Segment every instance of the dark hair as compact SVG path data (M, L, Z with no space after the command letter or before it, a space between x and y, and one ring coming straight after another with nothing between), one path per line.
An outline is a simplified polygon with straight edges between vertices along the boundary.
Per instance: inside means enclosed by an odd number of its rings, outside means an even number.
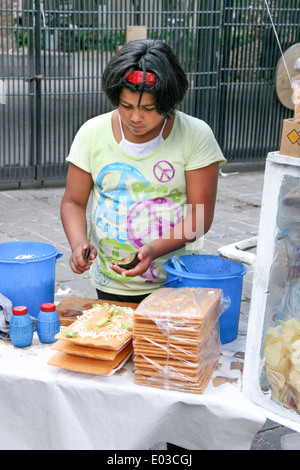
M165 42L158 40L137 40L126 43L112 58L107 65L102 76L102 86L105 93L113 106L118 107L121 92L124 87L133 92L148 92L154 95L156 108L158 113L167 117L175 111L176 106L180 104L184 97L188 87L188 81L185 73L172 49ZM124 75L127 75L133 71L144 71L144 79L142 84L134 84L127 81ZM156 82L152 85L145 84L145 76L146 72L154 73L156 77Z

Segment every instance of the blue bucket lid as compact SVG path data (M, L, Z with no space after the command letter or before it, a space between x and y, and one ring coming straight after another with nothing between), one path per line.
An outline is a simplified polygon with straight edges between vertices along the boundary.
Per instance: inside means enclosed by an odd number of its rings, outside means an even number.
M165 262L163 266L167 273L187 279L229 279L245 275L248 269L241 263L223 258L215 255L207 255L195 254L193 255L186 255L180 256L180 259L189 272L182 270L175 269L174 265L171 258L166 262Z
M22 241L18 241L14 242L8 242L0 243L0 262L11 263L27 263L41 261L52 258L58 258L63 255L53 246L49 244L40 242Z

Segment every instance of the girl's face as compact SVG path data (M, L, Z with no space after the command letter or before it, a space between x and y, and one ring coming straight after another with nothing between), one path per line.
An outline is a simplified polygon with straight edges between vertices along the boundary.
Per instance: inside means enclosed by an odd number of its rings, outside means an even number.
M121 91L118 109L122 122L125 127L124 132L127 139L133 142L139 143L147 142L158 135L165 117L157 113L155 106L155 99L153 95L144 91L138 108L138 104L140 99L140 95L139 91L134 93L125 88Z

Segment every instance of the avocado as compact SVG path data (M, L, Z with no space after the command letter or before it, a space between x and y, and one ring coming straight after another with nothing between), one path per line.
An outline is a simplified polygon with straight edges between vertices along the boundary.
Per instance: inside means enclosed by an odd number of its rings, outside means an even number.
M130 331L133 330L133 325L128 323L122 322L122 328L126 329Z
M100 304L102 308L109 309L110 308L110 304L105 302L106 303L98 304L99 306Z
M138 252L133 252L133 253L128 256L128 257L115 261L112 262L116 265L117 265L122 268L128 270L133 268L138 264L140 260L138 258Z
M65 337L69 338L73 338L77 336L78 334L78 332L73 332L61 330L63 331L61 332Z
M111 321L111 319L109 318L104 318L100 320L96 325L96 326L100 327Z
M119 309L114 307L111 307L108 312L110 316L111 315L115 315L119 313Z

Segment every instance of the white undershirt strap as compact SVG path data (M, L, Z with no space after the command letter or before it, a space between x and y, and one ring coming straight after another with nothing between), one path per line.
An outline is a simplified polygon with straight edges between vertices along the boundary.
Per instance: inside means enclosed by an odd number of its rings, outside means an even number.
M120 126L122 137L121 141L119 145L125 152L134 157L142 157L150 154L156 150L164 141L164 139L162 136L167 120L166 118L160 132L158 136L151 140L147 142L143 143L136 143L128 141L125 137L122 124L121 118L118 112Z

